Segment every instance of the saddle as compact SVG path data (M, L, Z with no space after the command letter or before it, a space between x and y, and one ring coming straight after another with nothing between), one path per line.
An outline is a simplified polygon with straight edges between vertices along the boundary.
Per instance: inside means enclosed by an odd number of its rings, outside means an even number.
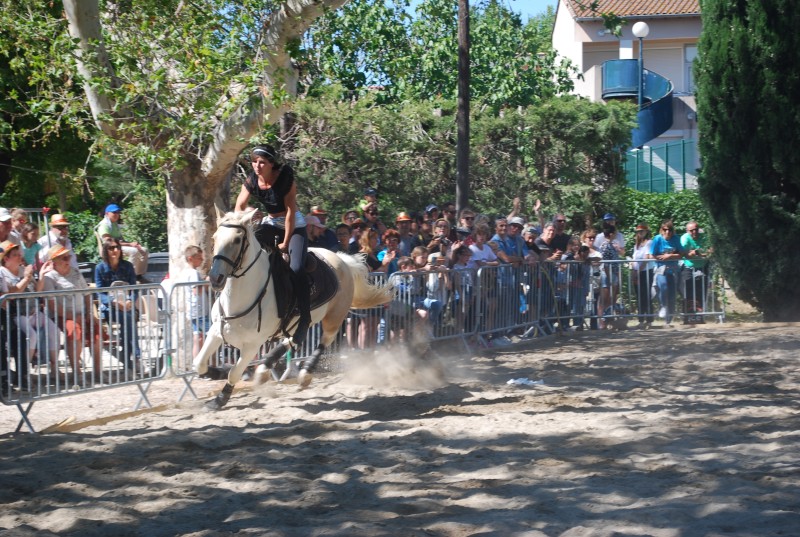
M275 291L278 313L281 320L280 331L287 332L287 328L291 319L299 315L296 298L293 291L294 287L293 280L295 276L281 253L276 249L270 253L270 264L275 287ZM326 260L309 250L305 265L305 272L298 275L298 277L307 277L309 281L311 311L329 302L339 290L339 282L333 268Z

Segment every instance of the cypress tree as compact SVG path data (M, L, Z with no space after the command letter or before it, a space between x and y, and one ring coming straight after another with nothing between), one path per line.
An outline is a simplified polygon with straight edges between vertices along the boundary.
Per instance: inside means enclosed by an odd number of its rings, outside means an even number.
M699 146L703 160L700 176L700 194L709 209L712 221L712 241L716 258L736 295L759 309L767 321L800 321L800 157L800 56L800 11L793 0L701 0L703 29L698 48L698 61L695 67L699 124Z

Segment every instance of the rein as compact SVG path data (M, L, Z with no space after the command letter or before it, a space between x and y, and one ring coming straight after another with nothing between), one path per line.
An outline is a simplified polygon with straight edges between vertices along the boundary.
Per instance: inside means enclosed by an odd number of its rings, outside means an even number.
M239 270L245 253L249 247L249 243L247 230L244 226L236 224L220 224L220 227L227 227L241 230L246 235L235 261L231 261L228 257L219 254L212 256L214 260L218 259L230 265L232 269L230 277L239 278L245 275L254 265L259 258L263 250L259 246L259 250L253 261L243 271L236 275L236 271ZM256 299L251 306L241 313L234 315L226 315L219 300L217 302L221 320L223 324L230 320L242 318L247 315L258 305L258 317L257 332L261 331L262 313L261 302L266 293L272 278L272 270L269 270L266 281Z

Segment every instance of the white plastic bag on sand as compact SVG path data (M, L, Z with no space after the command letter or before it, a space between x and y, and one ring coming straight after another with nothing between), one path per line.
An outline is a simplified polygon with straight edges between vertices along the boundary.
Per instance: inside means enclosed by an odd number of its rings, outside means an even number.
M528 386L541 385L545 384L543 380L538 380L534 381L530 379L526 378L518 378L516 379L511 379L506 383L509 385L523 385Z

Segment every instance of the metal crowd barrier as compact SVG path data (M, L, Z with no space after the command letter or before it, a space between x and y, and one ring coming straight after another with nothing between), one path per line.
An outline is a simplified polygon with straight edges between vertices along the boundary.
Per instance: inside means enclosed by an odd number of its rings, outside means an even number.
M22 417L16 431L24 424L34 430L27 416L36 401L94 390L114 388L123 385L136 385L141 393L136 408L144 404L151 406L146 396L151 383L165 374L163 332L165 320L152 318L149 309L141 303L148 295L157 296L164 293L159 285L127 285L108 288L64 291L9 293L0 298L0 376L2 403L18 407ZM139 304L138 309L126 310L126 299Z
M36 401L90 391L134 385L141 391L137 406L151 406L146 396L151 383L169 372L183 379L186 386L178 400L190 392L193 397L193 358L206 336L208 315L214 296L207 281L173 284L168 294L157 284L36 293L11 293L0 297L0 398L4 404L16 406L22 416L16 431L24 424L33 431L28 415ZM392 274L396 295L389 304L371 309L352 309L327 357L346 355L350 349L367 350L399 345L424 346L433 342L452 341L468 350L472 345L495 346L508 344L510 337L527 338L547 336L559 331L623 326L634 319L646 326L667 320L658 318L659 303L652 290L659 277L652 262L644 262L639 272L632 269L630 260L581 262L571 261L485 267L479 269L439 270ZM722 279L713 263L702 271L682 269L659 279L674 287L676 299L671 312L673 319L695 324L710 319L725 322ZM277 381L297 372L297 363L311 355L321 336L319 326L312 327L305 344L272 373ZM223 345L209 364L220 368L236 362L239 351ZM137 304L137 312L126 312L119 306L129 297ZM384 282L385 273L371 274L373 281ZM104 308L105 297L120 299ZM337 361L328 359L327 367L335 370ZM265 343L258 355L269 350ZM76 323L83 333L78 335Z

